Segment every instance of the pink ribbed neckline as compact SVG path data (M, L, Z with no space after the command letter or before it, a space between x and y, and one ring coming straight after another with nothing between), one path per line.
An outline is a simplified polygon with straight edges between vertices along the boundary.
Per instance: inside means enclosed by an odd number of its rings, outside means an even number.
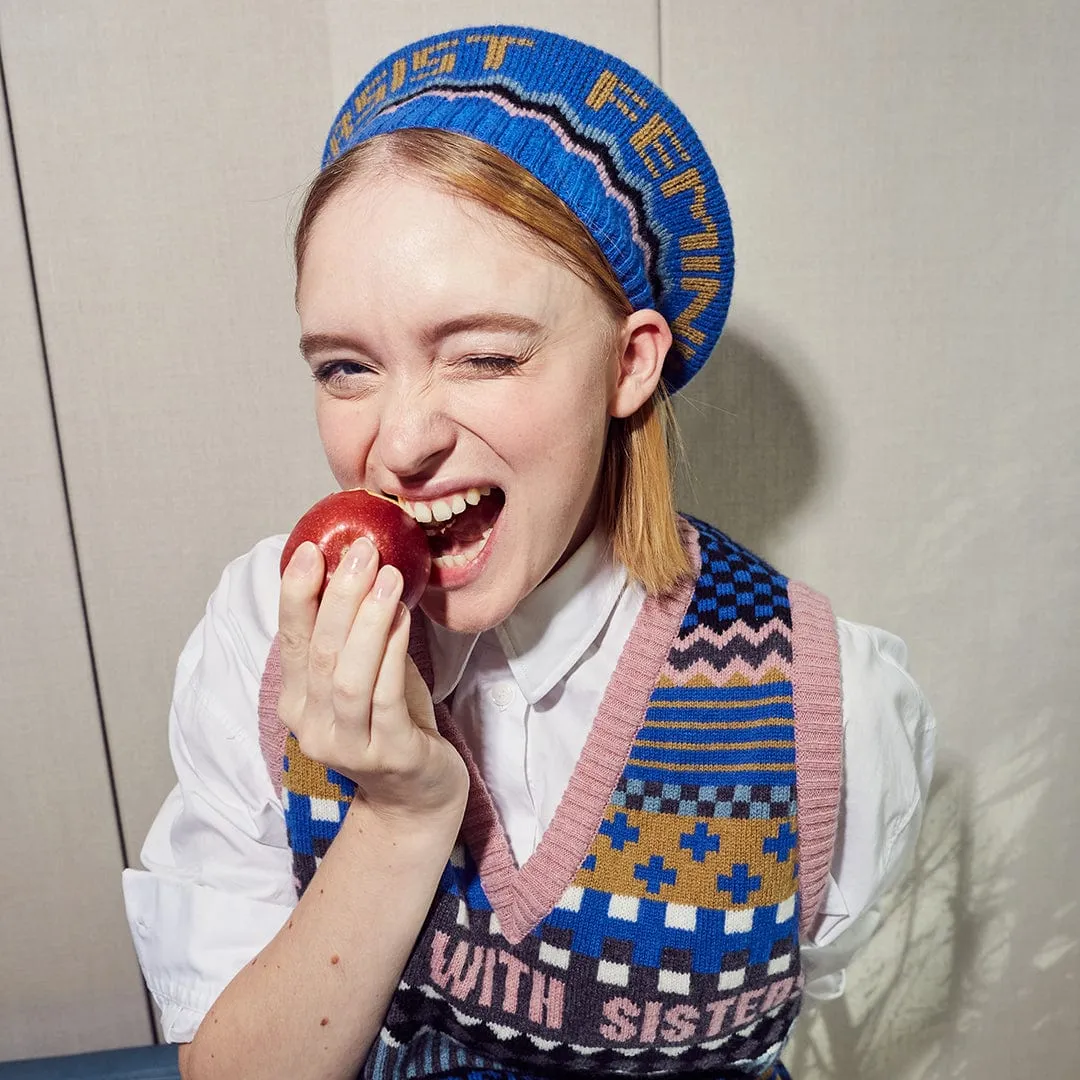
M287 729L278 716L277 707L282 687L282 678L279 637L275 633L261 679L258 705L259 743L276 796L281 797L283 763L287 733Z
M842 777L843 741L842 692L835 616L827 599L804 584L790 580L787 590L791 607L794 656L792 673L797 769L797 804L799 841L800 931L805 935L811 931L825 893L836 837Z
M670 596L645 601L602 700L594 725L552 822L532 856L518 869L492 800L473 757L444 702L434 708L440 728L462 756L470 771L471 785L463 832L505 936L513 944L523 939L555 905L578 870L595 835L643 719L650 697L693 593L694 580L689 579ZM843 741L842 694L836 624L828 600L804 584L792 581L788 588L791 607L794 660L792 670L797 766L801 911L800 930L805 935L812 928L825 893L835 845L842 778ZM275 792L280 796L282 763L287 732L276 713L281 688L280 649L275 635L263 673L259 698L259 742ZM433 673L422 620L414 618L409 651L429 686ZM697 531L683 521L683 541L692 560L695 581L701 567Z
M446 704L435 707L439 728L464 758L470 773L471 787L462 832L504 936L512 944L518 943L552 910L574 878L596 834L613 791L623 771L659 675L686 612L701 565L696 530L682 522L683 541L692 560L693 574L666 596L646 598L603 697L588 738L552 820L534 853L518 868L491 797L473 757ZM423 676L431 683L431 666L423 633L414 628L410 650Z

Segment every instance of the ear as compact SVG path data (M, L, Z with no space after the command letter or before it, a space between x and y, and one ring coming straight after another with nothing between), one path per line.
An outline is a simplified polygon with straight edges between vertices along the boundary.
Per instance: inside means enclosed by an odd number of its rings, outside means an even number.
M632 415L647 402L652 395L661 377L664 361L672 342L672 334L667 320L656 310L644 309L635 312L624 321L620 339L621 347L615 381L609 401L609 413L612 417L625 418Z

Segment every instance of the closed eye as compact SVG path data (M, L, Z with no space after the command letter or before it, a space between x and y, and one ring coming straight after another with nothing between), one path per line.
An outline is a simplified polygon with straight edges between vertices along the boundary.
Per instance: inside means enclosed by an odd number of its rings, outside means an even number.
M520 369L522 361L518 357L497 355L480 355L464 357L464 363L475 369L487 374L498 375L514 374Z

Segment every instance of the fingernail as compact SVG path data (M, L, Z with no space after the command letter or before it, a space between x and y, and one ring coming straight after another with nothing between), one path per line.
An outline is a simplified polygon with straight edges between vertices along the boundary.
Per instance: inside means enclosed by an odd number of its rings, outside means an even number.
M346 569L347 573L357 573L371 562L375 552L374 546L368 538L362 537L352 544L348 552Z
M291 560L290 564L293 571L299 574L305 574L313 568L316 562L317 548L311 541L305 541L298 547Z
M399 571L391 565L386 565L381 568L376 579L374 596L377 601L386 601L396 596L401 578Z

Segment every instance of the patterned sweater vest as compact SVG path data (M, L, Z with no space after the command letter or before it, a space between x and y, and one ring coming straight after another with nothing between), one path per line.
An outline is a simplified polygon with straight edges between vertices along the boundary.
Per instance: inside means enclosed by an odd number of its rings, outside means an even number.
M440 728L462 753L473 779L463 829L362 1075L370 1078L602 1074L726 1078L785 1076L778 1058L801 1003L799 933L810 926L822 896L832 852L839 796L842 734L838 648L832 611L824 598L787 578L713 528L687 518L682 530L698 576L668 596L647 599L624 650L554 820L525 866L516 868L489 794L446 706L436 709ZM354 787L348 779L305 757L275 716L281 674L274 645L264 676L260 704L261 735L271 775L280 785L299 893L306 888L346 813ZM410 648L425 678L432 673L421 628Z

